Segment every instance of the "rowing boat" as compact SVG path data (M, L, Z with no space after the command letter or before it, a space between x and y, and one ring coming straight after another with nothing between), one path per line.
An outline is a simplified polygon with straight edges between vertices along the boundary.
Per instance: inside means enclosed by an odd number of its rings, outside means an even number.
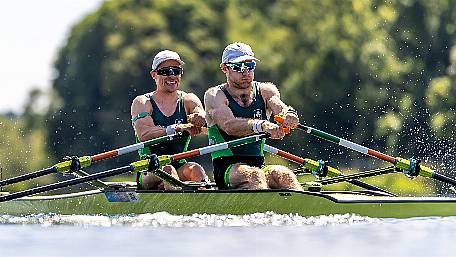
M12 201L0 202L0 214L17 215L27 215L45 213L53 213L67 215L77 214L98 215L141 214L147 213L166 212L178 215L190 215L195 213L218 214L234 214L239 215L270 211L280 214L295 214L303 216L309 216L352 213L363 216L387 218L400 218L426 216L456 216L456 197L395 197L369 190L357 191L343 191L301 192L289 190L189 190L163 191L139 190L131 188L113 189L105 190L101 189L65 194L46 196L35 196L25 197Z
M456 196L424 196L403 197L358 180L364 178L400 172L411 178L419 176L430 178L455 186L456 180L439 173L422 164L417 160L390 156L329 134L300 124L299 128L303 129L310 134L373 157L389 162L393 166L345 175L340 171L321 160L317 161L300 157L265 144L264 150L299 164L301 171L317 176L317 180L301 183L306 191L280 190L216 190L216 186L209 182L189 182L181 181L162 171L161 167L175 161L195 157L230 148L263 140L269 136L265 133L248 136L227 142L208 146L176 154L159 156L153 155L146 159L131 163L129 165L93 174L85 173L82 169L90 166L95 162L133 152L144 147L170 141L182 135L172 135L159 138L91 156L73 157L42 170L0 181L0 187L53 173L68 173L76 175L76 178L17 192L0 192L0 214L13 215L26 215L43 213L103 215L137 214L163 212L180 215L188 215L196 213L217 214L247 214L270 211L280 214L297 214L303 216L309 216L351 213L369 217L396 218L427 216L456 216ZM182 189L169 191L138 190L135 183L108 183L101 179L123 174L128 172L152 172L168 183ZM92 185L96 189L70 193L41 196L36 195L84 183ZM356 191L324 191L324 186L342 182L351 183L364 189Z

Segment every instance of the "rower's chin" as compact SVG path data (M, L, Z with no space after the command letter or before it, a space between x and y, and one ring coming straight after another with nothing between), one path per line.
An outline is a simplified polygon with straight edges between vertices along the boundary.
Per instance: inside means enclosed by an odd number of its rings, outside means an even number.
M177 83L175 84L166 84L166 88L168 92L173 92L177 90L178 89L178 85Z

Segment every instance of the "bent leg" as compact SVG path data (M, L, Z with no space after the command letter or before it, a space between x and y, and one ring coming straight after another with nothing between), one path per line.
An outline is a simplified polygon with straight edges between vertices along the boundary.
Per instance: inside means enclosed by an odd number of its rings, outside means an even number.
M142 185L145 189L158 190L173 190L177 189L177 188L164 181L160 178L152 173L153 172L149 172L142 176ZM168 165L161 168L164 172L169 174L174 177L174 178L179 179L178 175L174 167L170 165Z
M227 176L229 181L230 186L236 189L247 189L251 190L260 189L267 189L268 187L265 174L260 168L246 165L239 163L235 163L228 172Z
M148 173L143 174L141 178L141 184L144 189L151 190L163 190L164 188L163 181L158 177L151 172L146 172Z
M296 176L292 171L285 167L280 165L270 165L265 168L267 183L270 188L277 189L292 189L296 190L303 191L303 189L296 177Z
M194 181L198 182L205 181L209 181L203 167L197 163L193 162L188 162L178 169L177 172L178 175L180 180L185 181Z

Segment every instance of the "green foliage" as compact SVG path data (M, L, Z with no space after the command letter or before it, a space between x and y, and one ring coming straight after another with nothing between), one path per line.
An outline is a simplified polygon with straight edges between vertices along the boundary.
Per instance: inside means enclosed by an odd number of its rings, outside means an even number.
M0 135L0 145L2 146L0 149L0 167L2 170L2 179L9 178L41 169L50 165L53 160L49 155L46 143L47 142L44 129L42 128L34 128L31 130L27 128L26 123L23 119L12 117L0 116L0 131L3 131ZM13 190L45 182L47 183L52 182L53 178L48 176L37 181L33 180L22 184L17 184L11 187Z
M120 0L106 2L94 13L87 16L73 27L66 45L61 49L55 65L58 75L54 81L51 107L43 121L50 146L58 159L66 155L96 153L132 143L134 138L130 120L130 105L135 96L152 91L155 87L149 73L152 58L161 49L170 49L179 52L186 63L182 89L195 92L201 98L207 88L223 82L224 78L218 67L223 48L230 42L241 41L251 45L260 61L255 75L258 81L272 81L279 86L283 99L298 110L302 122L389 154L407 157L427 157L434 163L440 162L440 140L454 141L455 97L455 51L449 53L454 44L456 28L454 1L376 0L354 1L320 0L254 0L250 1L232 0L165 0L135 1ZM356 155L342 154L337 146L326 144L319 140L307 139L303 132L295 131L283 141L272 143L295 154L349 164ZM26 118L27 127L37 123L32 116ZM122 162L133 161L136 157L132 155Z

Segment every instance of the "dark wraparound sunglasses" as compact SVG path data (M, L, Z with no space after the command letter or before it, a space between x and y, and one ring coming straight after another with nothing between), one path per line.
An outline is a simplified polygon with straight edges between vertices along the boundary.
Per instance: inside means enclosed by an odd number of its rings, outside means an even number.
M161 68L156 71L158 75L167 76L175 75L176 76L181 75L183 72L183 68L176 66L168 66L170 67L165 67Z

